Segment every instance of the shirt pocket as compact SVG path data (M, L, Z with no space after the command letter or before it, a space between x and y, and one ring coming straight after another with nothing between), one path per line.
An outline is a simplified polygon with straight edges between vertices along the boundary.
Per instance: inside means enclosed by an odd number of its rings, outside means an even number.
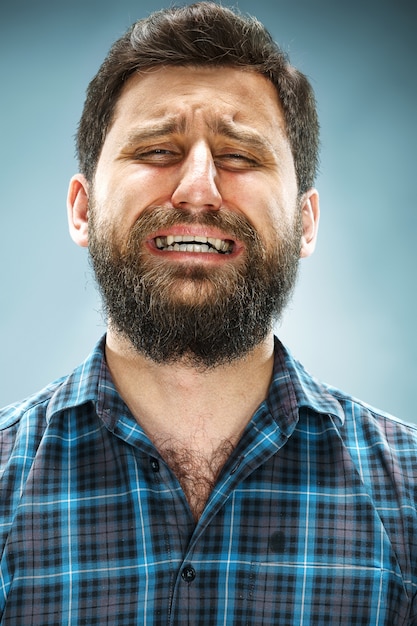
M251 626L281 624L288 626L322 626L326 625L339 626L405 626L408 622L410 602L400 573L368 564L361 565L355 564L338 565L322 562L291 563L267 562L253 562L248 607L248 622Z

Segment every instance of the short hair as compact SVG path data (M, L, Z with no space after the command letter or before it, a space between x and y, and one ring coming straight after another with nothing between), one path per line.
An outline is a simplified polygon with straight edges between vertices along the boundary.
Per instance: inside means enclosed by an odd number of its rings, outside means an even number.
M88 86L86 98L77 133L77 152L80 170L89 181L93 179L100 153L113 118L115 107L124 85L134 73L161 66L233 67L250 69L264 76L272 82L276 89L284 114L287 134L292 152L300 195L313 186L318 166L319 126L313 89L305 75L291 65L287 55L273 40L266 28L255 18L221 6L213 2L202 1L186 6L163 9L133 24L125 34L114 43L96 75Z

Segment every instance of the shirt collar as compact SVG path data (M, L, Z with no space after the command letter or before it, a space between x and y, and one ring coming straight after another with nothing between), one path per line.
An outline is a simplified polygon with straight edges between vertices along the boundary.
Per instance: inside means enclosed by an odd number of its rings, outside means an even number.
M344 421L344 411L338 400L332 393L330 387L319 381L308 372L299 361L295 359L287 348L275 336L274 359L274 371L268 400L278 387L281 398L280 404L296 406L298 410L302 408L307 408L319 414L326 414L336 418L342 425ZM270 401L272 405L277 404Z
M283 431L292 429L294 422L298 421L299 410L304 406L318 413L331 415L339 419L343 423L344 415L341 405L331 393L328 387L318 381L306 371L277 338L275 338L274 355L274 366L271 384L266 402L273 418L278 422ZM62 384L58 386L50 401L46 417L48 422L56 412L91 402L97 405L106 393L105 387L112 387L107 390L113 395L115 390L105 363L104 353L105 339L105 334L97 343L88 357Z
M104 355L105 339L105 335L98 341L90 354L84 362L74 370L72 374L64 380L62 384L58 386L56 391L52 397L47 410L46 419L48 421L57 413L64 410L85 404L89 402L96 404L98 400L99 392L99 385L102 375L103 367L106 367Z

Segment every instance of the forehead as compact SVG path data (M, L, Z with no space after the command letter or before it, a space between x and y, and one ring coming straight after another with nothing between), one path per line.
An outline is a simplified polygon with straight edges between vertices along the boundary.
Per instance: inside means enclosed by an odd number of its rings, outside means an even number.
M178 130L185 132L195 124L202 123L215 132L232 124L253 129L266 137L276 133L286 140L286 133L284 116L277 92L271 81L259 74L249 70L226 67L219 68L207 67L181 67L160 67L132 76L125 85L117 102L110 131L137 125L150 125L171 120Z

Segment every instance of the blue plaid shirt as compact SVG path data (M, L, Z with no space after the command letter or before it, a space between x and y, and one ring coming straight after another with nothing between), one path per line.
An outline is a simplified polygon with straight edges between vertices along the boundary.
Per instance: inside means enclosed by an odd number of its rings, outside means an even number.
M196 526L179 484L117 394L105 364L102 340L81 367L34 397L0 412L1 515L0 625L5 626L168 626L247 626L292 625L395 626L417 624L417 521L416 506L417 430L317 382L276 342L274 375L268 397L257 410L222 473Z

